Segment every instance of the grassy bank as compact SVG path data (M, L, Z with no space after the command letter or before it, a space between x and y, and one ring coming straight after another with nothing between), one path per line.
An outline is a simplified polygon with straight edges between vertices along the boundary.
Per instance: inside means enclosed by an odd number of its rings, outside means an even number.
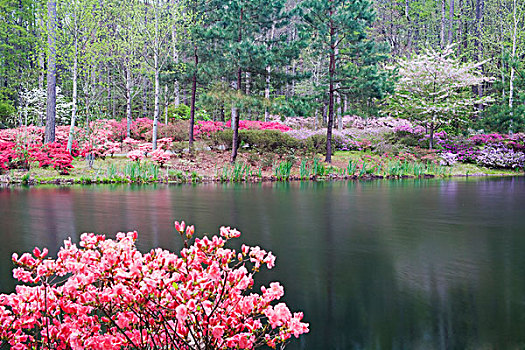
M229 153L224 151L201 150L192 155L184 154L174 157L165 166L161 167L150 162L132 162L122 156L109 157L105 159L97 159L91 164L84 160L78 159L74 160L72 169L68 175L60 175L53 168L40 168L31 165L29 170L20 169L7 171L0 176L0 182L11 184L19 183L36 185L41 184L116 183L187 183L210 182L243 182L310 180L327 180L388 178L447 177L456 176L523 175L522 171L491 169L473 164L457 163L451 166L441 166L429 161L384 157L361 151L339 151L335 153L331 165L322 161L322 155L300 156L281 156L270 153L241 152L238 161L233 165L229 163Z

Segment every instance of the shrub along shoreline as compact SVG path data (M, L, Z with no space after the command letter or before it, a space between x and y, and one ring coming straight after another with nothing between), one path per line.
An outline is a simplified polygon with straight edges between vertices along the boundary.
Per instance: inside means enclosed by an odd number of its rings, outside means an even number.
M253 165L253 153L240 153L241 160L232 165L228 161L228 152L202 151L194 154L175 159L162 166L146 161L141 163L128 161L123 157L115 157L97 160L90 166L87 160L73 160L73 167L68 174L58 174L51 169L36 168L11 170L0 175L0 185L29 185L34 186L44 184L66 185L83 184L142 184L155 183L172 184L195 183L241 183L309 181L377 180L382 179L429 178L442 178L480 176L525 176L522 170L500 170L471 165L440 166L430 162L425 163L406 159L379 157L366 152L336 152L332 165L322 162L320 156L310 157L294 160L283 158L281 161L277 154L266 154L266 157L276 159L269 168L261 165L265 159ZM211 164L214 158L218 162Z
M63 184L86 183L163 183L240 182L370 179L382 179L496 175L523 175L525 159L525 134L480 134L460 135L442 130L434 134L434 149L429 149L429 136L425 129L404 119L382 118L365 120L358 117L344 117L343 128L334 131L332 144L335 150L330 164L321 161L326 151L326 131L303 123L309 118L301 118L302 125L286 119L285 124L277 122L242 121L239 132L240 148L236 163L230 164L232 130L227 122L197 122L195 131L196 139L191 153L187 142L188 124L184 120L160 125L157 149L153 150L152 139L152 120L145 118L137 119L132 125L128 135L125 121L105 120L94 120L88 128L77 129L71 151L66 148L70 128L63 126L57 127L56 143L43 144L43 129L34 126L0 130L0 184L37 184L44 183Z

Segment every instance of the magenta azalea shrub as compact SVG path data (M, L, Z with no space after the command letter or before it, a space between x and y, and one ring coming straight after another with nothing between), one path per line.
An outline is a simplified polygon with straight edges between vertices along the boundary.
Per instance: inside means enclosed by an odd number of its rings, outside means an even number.
M118 233L115 240L90 233L82 234L79 246L66 239L56 259L47 258L47 250L34 249L33 254L13 255L13 261L18 266L13 272L15 278L25 284L17 285L15 293L0 295L0 346L8 344L15 349L251 349L266 345L273 348L309 331L301 312L292 313L285 303L274 303L284 295L284 288L277 282L272 282L269 287L261 287L259 295L253 290L255 273L264 265L272 269L276 257L258 247L243 246L239 252L224 246L229 240L241 236L239 231L221 226L220 236L198 239L189 247L188 242L194 232L193 226L185 227L184 223L175 222L176 229L185 239L185 247L179 255L159 248L144 254L136 249L137 232Z

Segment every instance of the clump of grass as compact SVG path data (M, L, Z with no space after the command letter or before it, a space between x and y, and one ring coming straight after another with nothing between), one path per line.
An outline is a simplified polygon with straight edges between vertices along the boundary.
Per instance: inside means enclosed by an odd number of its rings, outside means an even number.
M348 162L347 168L346 169L347 173L349 176L353 176L356 171L357 167L357 162L354 162L351 158Z
M311 171L312 171L308 163L307 159L303 159L301 162L300 167L300 179L304 180L309 179L311 175Z
M291 174L291 170L293 166L293 162L289 161L284 161L274 166L274 175L278 181L285 181L289 180Z
M326 175L326 169L324 164L316 157L317 158L314 158L312 166L312 174L316 177L322 177Z

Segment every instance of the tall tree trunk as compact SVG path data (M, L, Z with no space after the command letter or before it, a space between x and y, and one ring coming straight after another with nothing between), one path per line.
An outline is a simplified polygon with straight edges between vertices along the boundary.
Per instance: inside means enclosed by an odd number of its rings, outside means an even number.
M445 46L445 38L446 18L446 0L441 0L441 14L440 33L440 47L443 49Z
M179 62L179 54L178 54L176 45L177 41L177 36L176 29L173 29L172 33L173 53L173 60L176 66ZM179 81L175 79L174 86L174 102L176 108L180 105L180 90Z
M77 109L77 91L78 69L78 33L76 23L76 13L74 13L75 26L74 43L74 52L72 81L73 85L72 90L73 88L72 95L72 107L71 122L68 141L67 150L71 153L74 136L76 119Z
M483 24L483 20L484 0L476 0L476 57L476 61L478 62L482 61L483 57L483 45L482 40ZM483 85L481 84L477 86L477 91L478 97L483 97ZM478 110L480 110L484 107L482 105L478 105Z
M152 133L152 149L156 151L157 145L158 126L159 112L159 101L160 89L159 72L158 59L158 55L156 52L154 56L155 71L155 75L154 110L153 128Z
M450 0L449 7L449 25L448 40L450 46L453 42L454 32L454 0Z
M271 71L271 67L269 64L266 68L265 90L265 99L267 104L269 104L271 83L271 79L270 75ZM273 42L275 33L275 22L274 24L273 22L272 27L270 34L270 43L269 50L271 50L273 46ZM264 121L266 122L268 121L270 116L269 108L267 105L265 108L265 112Z
M231 156L230 163L235 163L238 152L239 142L238 138L239 120L240 117L239 108L235 107L232 107L232 126L233 130L232 145L232 152ZM242 77L242 68L239 63L237 74L237 86L236 86L239 96L241 91ZM239 25L238 39L238 43L241 43L242 39L242 27L244 11L241 7Z
M43 50L39 50L38 53L38 63L39 67L38 82L38 87L40 91L43 91L44 85L44 80L45 72L44 74L45 66L45 57ZM38 108L38 114L39 118L38 122L38 126L43 126L44 115L43 110L42 108ZM41 17L39 17L39 26L43 26L43 21ZM40 35L42 35L42 31L40 31ZM42 39L43 42L43 38L39 38Z
M513 130L512 131L513 125L513 107L514 85L514 79L515 71L514 67L516 58L516 51L517 31L517 27L518 23L517 18L517 1L513 0L513 21L512 44L512 48L511 63L510 67L511 67L509 87L509 107L510 115L509 134L512 134Z
M126 98L126 117L127 121L126 134L128 138L131 137L132 114L132 103L131 82L131 68L127 62L126 64L126 88L125 86L126 92L125 90Z
M411 56L410 55L412 48L412 25L410 15L410 0L405 0L405 15L407 22L407 56Z
M328 117L326 149L326 156L325 161L331 164L332 148L332 132L334 117L334 95L335 87L334 83L336 68L336 58L335 53L336 49L335 36L335 25L331 19L330 22L330 33L329 33L331 42L330 46L329 61L329 96ZM330 10L330 16L332 17L334 14L333 6ZM332 3L332 0L329 1Z
M343 121L342 119L343 115L342 111L343 107L341 95L338 92L337 97L337 106L340 108L337 108L338 127L337 125L337 127L339 131L342 131L343 127Z
M192 82L191 103L190 110L190 115L189 138L189 149L191 153L193 151L194 137L195 112L196 95L197 85L197 73L199 61L197 47L195 44L194 49L194 63L195 65L193 73Z
M155 75L154 80L155 88L154 95L154 113L152 143L152 149L156 151L157 145L158 123L160 109L159 102L160 88L159 73L160 75L159 57L160 51L158 21L159 23L158 13L158 9L154 9L155 13L155 30L154 43L155 47L154 52L154 67Z
M48 0L48 7L48 64L47 79L46 120L45 143L50 143L55 142L55 129L56 107L56 0Z
M238 152L239 142L238 134L239 128L239 121L240 115L238 107L233 107L232 112L232 127L233 131L232 148L232 152L231 156L230 163L235 163ZM240 93L242 81L242 70L239 66L237 76L237 90Z
M168 115L169 97L169 92L168 85L165 85L165 90L164 88L165 93L164 94L165 98L164 105L164 114L165 124L168 124Z
M270 102L270 89L271 77L270 79L271 67L267 65L266 69L265 88L265 101L269 106ZM265 105L265 110L264 121L266 122L268 121L270 116L269 107Z

